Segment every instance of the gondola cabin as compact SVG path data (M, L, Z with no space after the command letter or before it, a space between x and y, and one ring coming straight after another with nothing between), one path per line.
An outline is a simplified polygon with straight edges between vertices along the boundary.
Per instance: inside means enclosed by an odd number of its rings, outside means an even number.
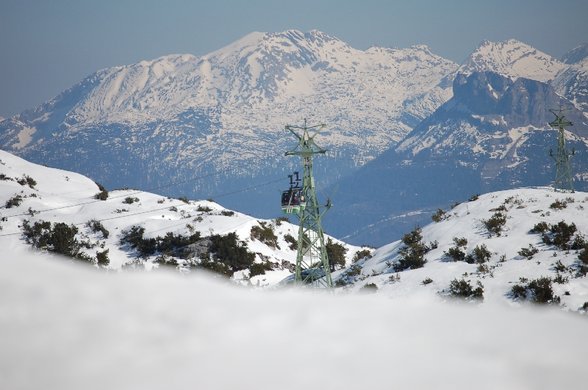
M289 188L291 189L282 192L281 203L282 208L283 212L289 214L293 213L297 213L304 209L306 205L306 200L301 188Z

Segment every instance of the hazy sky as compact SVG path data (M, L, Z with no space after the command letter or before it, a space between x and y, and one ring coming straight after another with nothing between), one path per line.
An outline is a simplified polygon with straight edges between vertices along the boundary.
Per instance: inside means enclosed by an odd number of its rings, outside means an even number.
M165 1L143 0L0 0L0 116L7 116L38 105L100 68L126 64L174 53L187 53L202 55L219 48L253 31L282 31L288 29L310 30L318 29L343 40L359 50L372 46L403 47L421 43L429 45L433 52L460 63L483 39L496 40L516 38L557 57L588 40L588 0L412 0L408 1L360 0L272 0L169 0Z

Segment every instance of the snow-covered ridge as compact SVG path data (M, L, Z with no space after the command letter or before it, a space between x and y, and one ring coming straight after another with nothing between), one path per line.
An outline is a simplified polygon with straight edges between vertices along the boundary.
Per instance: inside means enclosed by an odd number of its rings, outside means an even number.
M439 222L433 222L422 228L422 242L431 249L424 256L427 261L423 267L396 272L398 263L402 256L400 250L405 246L400 240L377 249L371 258L362 260L346 271L340 271L333 277L342 279L340 284L346 284L348 289L357 290L367 284L374 283L382 294L399 299L414 296L427 296L447 299L450 282L455 279L464 279L474 287L480 282L483 287L483 301L487 303L512 305L516 306L520 303L510 295L512 287L524 278L529 281L543 277L552 278L553 293L562 301L557 304L567 310L585 310L584 304L588 301L588 278L585 272L580 272L582 264L579 258L583 248L588 248L588 192L565 193L557 192L550 188L520 188L485 194L457 206L439 215ZM541 232L531 232L538 225L554 226L563 221L576 229L570 238L567 249L545 243ZM465 244L458 248L465 255L472 255L475 248L484 245L490 253L490 258L485 262L453 261L449 254L451 248L457 247L455 239L464 239ZM489 231L485 223L498 213L507 217L499 233ZM586 242L575 249L569 249L577 239L580 244L582 239ZM583 265L588 271L588 262ZM352 279L345 275L355 275Z
M92 259L99 253L108 250L108 269L117 270L130 265L151 269L161 263L155 255L139 256L137 251L120 242L124 231L128 231L134 226L142 227L146 238L162 237L169 233L187 237L197 232L204 238L213 235L224 235L235 233L239 240L247 244L248 250L255 254L255 263L266 264L270 268L263 274L249 278L249 269L236 272L232 278L261 286L277 283L291 274L297 256L286 236L297 237L297 227L286 221L256 219L247 215L229 210L211 201L192 201L167 198L151 193L129 189L110 191L105 201L94 198L100 191L96 183L80 174L36 165L0 150L0 216L4 218L0 224L0 238L2 247L6 249L5 255L22 253L31 249L21 238L23 224L26 219L30 225L41 221L58 222L76 226L79 232L75 239L96 245L81 250ZM276 237L275 245L253 237L252 227L270 227ZM346 246L348 265L359 248L345 244L328 236L333 242ZM174 255L165 256L167 263L184 264L186 258ZM109 234L100 233L89 226L89 221L99 221ZM40 251L36 254L41 257L52 257L49 253Z
M505 41L497 42L484 41L479 45L459 68L458 72L467 74L477 71L492 71L515 78L524 77L540 81L546 82L552 79L567 66L555 58L524 43L514 39L510 39Z

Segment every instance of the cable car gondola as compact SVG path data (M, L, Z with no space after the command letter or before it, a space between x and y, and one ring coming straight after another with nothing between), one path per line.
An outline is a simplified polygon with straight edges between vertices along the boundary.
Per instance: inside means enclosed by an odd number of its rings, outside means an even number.
M284 212L289 214L293 213L297 213L304 209L306 205L306 199L301 187L299 186L300 180L298 176L298 172L294 172L294 175L289 175L290 181L290 188L282 192L281 201L281 207Z

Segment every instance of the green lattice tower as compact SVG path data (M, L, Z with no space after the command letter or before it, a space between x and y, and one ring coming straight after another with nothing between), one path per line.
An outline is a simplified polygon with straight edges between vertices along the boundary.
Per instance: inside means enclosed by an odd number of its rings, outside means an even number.
M565 128L574 125L564 117L561 109L559 110L550 110L556 117L555 121L549 122L550 126L558 129L558 143L557 150L555 154L550 149L550 156L555 160L556 166L556 176L553 186L555 190L566 192L574 192L573 184L573 180L570 161L571 156L575 153L567 150L565 142Z
M298 145L292 150L285 153L286 156L301 156L303 169L301 193L303 201L295 207L284 208L284 211L297 214L299 221L295 275L295 283L311 285L317 287L332 288L332 281L321 221L324 214L330 207L330 201L321 209L317 198L313 170L313 159L315 155L325 154L326 150L318 146L314 141L315 136L324 128L324 124L308 127L305 118L303 126L294 126L288 125L284 127L291 132L298 140Z

